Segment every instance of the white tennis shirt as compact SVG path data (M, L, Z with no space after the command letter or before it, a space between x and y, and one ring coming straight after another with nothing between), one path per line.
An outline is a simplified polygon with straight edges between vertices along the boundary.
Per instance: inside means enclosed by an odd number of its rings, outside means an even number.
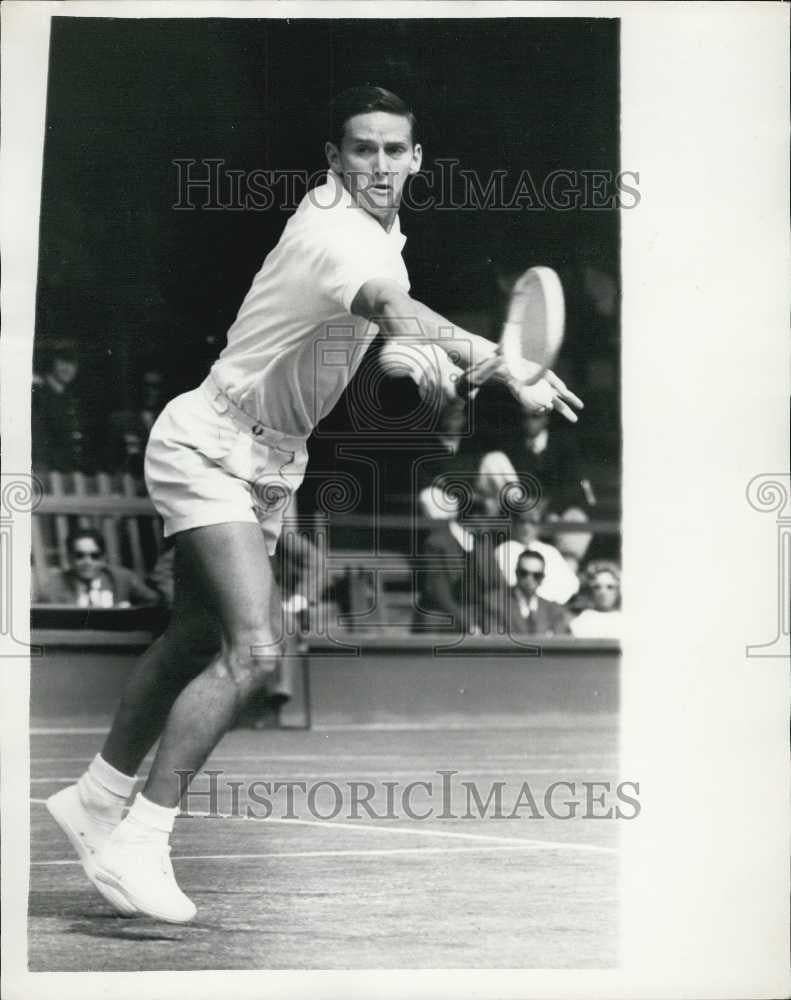
M285 227L277 246L267 255L227 335L227 345L211 370L216 382L236 405L266 426L290 435L307 437L318 422L331 411L357 369L378 328L367 320L350 314L351 303L362 285L373 278L388 278L408 292L409 280L401 254L405 242L397 215L389 233L374 218L356 205L338 177L330 170L325 183L307 193Z

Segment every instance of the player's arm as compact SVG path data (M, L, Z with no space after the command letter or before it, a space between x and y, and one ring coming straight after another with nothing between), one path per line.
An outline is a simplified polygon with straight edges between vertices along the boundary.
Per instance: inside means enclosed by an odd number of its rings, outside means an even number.
M522 383L534 373L530 363L524 362L525 372L512 373L505 365L495 344L480 336L457 327L453 337L447 337L447 330L455 325L408 294L396 283L388 279L375 279L365 282L352 300L351 313L375 322L386 339L414 339L418 335L441 348L456 363L460 345L467 345L470 367L475 367L475 376L471 386L479 385L491 378L503 382L528 411L540 411L555 408L573 423L577 421L576 415L565 400L579 406L583 405L552 372L547 372L544 378L529 386ZM462 379L456 388L462 395L471 387L465 386Z
M492 371L486 370L487 376L500 373L502 365L494 344L480 336L460 328L412 297L393 281L386 279L375 279L367 282L360 288L352 303L351 312L377 323L385 339L398 338L414 340L417 335L424 337L426 341L438 345L457 364L461 345L468 345L470 366L491 361ZM449 328L454 328L454 337L448 337L447 332Z

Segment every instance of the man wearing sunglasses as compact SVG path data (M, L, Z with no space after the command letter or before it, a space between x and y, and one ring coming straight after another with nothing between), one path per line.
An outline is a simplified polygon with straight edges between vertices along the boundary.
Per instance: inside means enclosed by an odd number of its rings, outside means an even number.
M127 607L134 605L157 604L159 600L158 594L150 588L132 572L122 567L106 565L104 540L99 532L92 529L80 529L70 535L67 541L69 569L54 571L45 585L35 597L34 603L67 605L87 608L96 607L100 608Z
M492 632L511 635L570 635L568 615L562 605L547 600L538 596L538 591L545 577L545 561L540 553L527 548L519 557L516 567L516 584L505 592L490 596L487 602L487 616L489 628Z

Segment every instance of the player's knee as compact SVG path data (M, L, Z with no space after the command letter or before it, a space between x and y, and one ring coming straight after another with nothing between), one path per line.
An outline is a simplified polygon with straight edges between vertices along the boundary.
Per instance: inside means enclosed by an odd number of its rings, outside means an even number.
M170 624L158 641L165 654L169 672L179 675L193 675L203 669L221 649L222 636L219 630L210 623L198 620L171 620Z
M241 698L245 699L268 684L275 675L283 652L282 643L268 632L257 631L235 637L226 646L226 655L222 658L229 675L236 685Z

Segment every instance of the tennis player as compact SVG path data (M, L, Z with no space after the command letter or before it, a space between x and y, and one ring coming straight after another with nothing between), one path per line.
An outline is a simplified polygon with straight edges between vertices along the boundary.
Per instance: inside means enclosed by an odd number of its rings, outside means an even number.
M197 773L250 696L276 679L281 649L282 615L271 563L286 503L303 478L307 460L306 441L316 423L334 407L378 330L387 338L422 336L447 352L467 343L471 363L492 359L486 375L506 379L527 408L556 409L573 419L578 400L551 374L528 388L504 370L490 342L460 330L448 341L449 322L411 298L397 211L405 181L420 169L422 152L416 140L414 115L400 98L380 87L361 87L342 93L333 103L327 181L307 194L258 272L228 334L227 345L201 386L170 401L152 429L144 463L149 494L175 547L175 596L170 626L141 659L129 681L103 749L76 784L49 798L48 808L77 851L90 881L118 911L179 923L191 920L197 909L176 883L169 855L169 840L185 785L178 775ZM122 819L141 762L158 738L159 744L147 781ZM222 628L221 650L207 662L199 653L212 648L214 621ZM456 391L450 376L443 383L448 394Z

